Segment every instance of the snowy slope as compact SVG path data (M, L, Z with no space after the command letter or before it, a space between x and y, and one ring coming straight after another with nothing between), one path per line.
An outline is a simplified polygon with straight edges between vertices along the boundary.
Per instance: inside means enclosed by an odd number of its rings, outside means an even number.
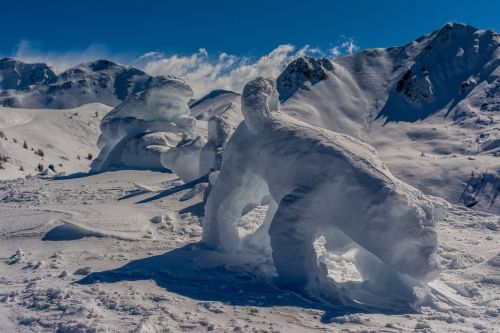
M93 332L97 331L122 332L265 332L358 332L363 331L386 332L496 332L498 327L500 282L498 249L500 240L498 217L460 207L450 207L446 220L437 224L439 246L438 259L444 271L428 288L420 291L421 307L418 311L393 304L391 311L373 310L365 313L353 308L330 306L305 299L297 294L275 287L272 261L268 258L244 253L224 254L202 249L196 244L201 234L201 221L195 212L202 199L199 195L186 201L179 200L190 188L176 186L175 175L140 171L119 171L66 180L22 179L0 182L0 332ZM353 293L363 291L352 257L323 252L319 243L318 253L332 272L332 276ZM244 216L239 228L242 234L264 218L265 211L259 208ZM21 249L19 261L15 263L17 249ZM385 303L382 297L373 300ZM168 189L164 193L153 189ZM143 191L148 187L156 192Z
M0 59L0 105L21 108L52 108L61 109L72 108L90 103L100 103L110 106L115 106L129 97L154 85L156 81L149 75L135 68L118 64L108 60L99 60L78 65L56 75L53 70L44 64L27 64L8 58Z
M500 140L500 92L500 36L492 31L479 30L464 24L451 23L430 34L403 46L384 49L373 49L360 52L331 61L301 58L290 64L277 80L283 112L314 125L351 135L373 145L382 159L396 176L427 193L440 196L454 203L460 203L482 210L500 213L500 201L496 198L499 192L500 176L499 148Z
M0 107L0 137L0 153L8 157L8 162L2 164L5 169L0 169L0 179L14 178L30 174L34 175L39 172L35 169L40 162L46 169L52 163L57 171L69 173L80 172L88 172L90 163L88 154L92 154L93 159L97 156L98 150L96 144L98 136L100 132L99 128L100 120L111 108L101 104L89 104L73 109L62 110L36 109L20 109ZM36 153L39 148L43 153L43 157ZM25 141L28 149L22 147ZM22 166L23 170L19 170Z

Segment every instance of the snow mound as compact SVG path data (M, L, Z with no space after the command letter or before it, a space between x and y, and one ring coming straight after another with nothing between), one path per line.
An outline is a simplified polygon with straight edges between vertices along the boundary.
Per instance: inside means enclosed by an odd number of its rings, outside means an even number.
M288 287L324 292L328 289L327 268L317 260L314 243L319 236L325 237L328 249L341 252L358 247L360 255L356 265L364 279L380 280L380 286L384 286L382 275L392 272L402 280L429 281L435 278L440 270L434 258L438 243L434 223L442 217L440 206L419 191L395 178L378 157L372 147L349 136L311 126L280 113L276 83L272 79L258 78L246 84L242 96L242 109L245 119L238 127L226 147L222 168L206 203L202 242L208 247L224 251L234 251L242 246L237 227L245 208L265 201L270 202L266 220L256 232L260 244L252 243L264 249L270 246L279 281Z
M101 150L97 159L93 161L91 167L92 171L100 171L115 168L162 169L161 154L176 146L185 134L193 134L196 129L195 119L189 116L189 109L187 103L192 96L192 90L185 82L174 77L161 77L154 88L149 89L129 99L114 109L103 118L100 126L101 130L101 135L98 140L98 146Z

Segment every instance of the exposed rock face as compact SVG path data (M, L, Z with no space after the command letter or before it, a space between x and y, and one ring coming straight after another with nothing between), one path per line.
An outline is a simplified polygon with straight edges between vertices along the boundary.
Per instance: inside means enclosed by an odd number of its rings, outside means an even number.
M283 73L278 77L277 82L278 90L280 93L280 100L283 101L290 97L293 93L299 89L307 89L307 87L315 84L327 78L327 72L333 69L331 61L327 59L316 59L308 57L301 57L289 64Z
M41 63L28 64L11 58L0 59L0 91L10 89L17 89L21 90L33 85L43 85L55 82L57 77L52 68L45 64Z

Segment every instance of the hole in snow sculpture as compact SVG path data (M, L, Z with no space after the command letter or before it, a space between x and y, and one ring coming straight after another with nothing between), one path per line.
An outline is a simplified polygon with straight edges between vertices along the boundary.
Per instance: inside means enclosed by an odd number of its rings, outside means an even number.
M242 111L245 119L238 127L225 147L221 170L206 202L202 241L207 248L228 252L256 247L271 252L279 284L289 288L321 292L331 285L328 275L335 276L335 272L328 272L328 260L314 249L319 237L325 250L335 254L353 253L352 263L357 270L352 274L386 289L395 282L408 285L433 280L440 272L435 258L437 236L434 226L444 210L421 192L395 178L377 156L372 147L349 136L314 127L279 112L278 95L274 79L258 78L246 84L242 96ZM247 207L254 207L264 202L269 205L264 221L253 234L240 238L237 227Z
M91 163L91 170L97 172L112 169L126 168L162 170L164 167L161 162L161 154L177 146L180 141L194 135L196 128L195 118L190 117L189 108L187 104L193 94L189 85L182 80L171 76L160 76L152 79L156 81L151 88L131 97L107 114L101 121L101 133L97 144L100 149L100 155Z

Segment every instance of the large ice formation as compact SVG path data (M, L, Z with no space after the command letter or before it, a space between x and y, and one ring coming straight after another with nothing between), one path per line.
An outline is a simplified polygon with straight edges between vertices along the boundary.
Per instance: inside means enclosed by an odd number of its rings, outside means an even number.
M441 210L431 199L412 187L396 179L380 160L371 146L349 136L318 128L282 114L274 79L258 78L246 84L242 96L242 109L245 119L238 127L226 146L221 170L206 203L202 242L209 248L225 251L233 251L243 248L236 226L246 208L266 200L271 203L265 221L251 238L262 247L270 246L279 281L289 287L309 290L322 287L327 280L327 270L324 264L319 265L313 244L318 237L325 236L327 249L341 252L353 247L359 248L361 254L356 266L363 278L369 280L381 279L381 272L390 270L413 282L433 280L440 272L434 257L437 246L437 238L434 226Z
M102 119L101 126L101 135L98 140L98 146L101 150L97 159L93 161L91 167L93 171L101 171L114 168L164 169L161 160L161 154L174 147L187 135L194 135L196 128L195 119L189 116L189 108L187 104L193 93L190 87L183 81L174 77L158 77L154 87L130 98L115 108Z

